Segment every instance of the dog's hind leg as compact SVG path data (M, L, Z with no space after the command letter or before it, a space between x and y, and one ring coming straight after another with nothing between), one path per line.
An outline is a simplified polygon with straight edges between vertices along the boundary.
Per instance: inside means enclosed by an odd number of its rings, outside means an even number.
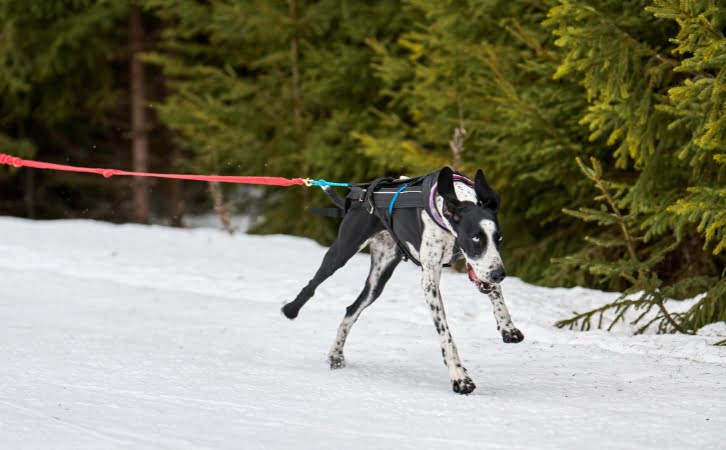
M401 253L393 239L387 231L382 231L375 235L370 241L371 264L370 271L363 290L354 303L347 307L345 316L338 328L336 339L329 353L329 361L331 369L343 368L345 364L343 349L350 330L364 309L372 304L380 295L395 269L400 262L402 257Z
M314 295L316 288L336 271L345 265L350 258L363 248L371 237L384 227L376 215L370 214L362 208L355 208L346 214L340 226L338 236L325 255L320 267L314 276L293 301L283 306L282 311L285 316L290 319L295 319L303 305Z
M505 304L501 288L499 284L494 284L489 290L485 291L492 303L494 311L495 320L497 321L498 329L502 335L503 341L506 343L518 343L524 340L524 336L522 332L514 326L511 317Z

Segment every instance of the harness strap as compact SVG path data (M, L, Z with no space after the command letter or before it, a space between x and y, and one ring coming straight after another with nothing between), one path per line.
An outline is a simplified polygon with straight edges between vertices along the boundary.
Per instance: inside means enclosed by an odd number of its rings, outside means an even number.
M309 212L314 215L333 218L341 218L345 216L346 210L339 208L326 208L312 207Z
M374 213L376 208L375 199L375 195L379 185L382 183L389 183L396 180L389 177L381 177L371 182L369 186L365 190L364 198L365 206L368 212L372 214Z
M402 253L402 256L405 261L409 260L418 266L422 266L420 262L416 257L415 258L408 248L395 232L393 228L392 220L392 216L383 214L381 216L382 222L398 247Z
M388 211L391 216L393 212L393 208L396 200L401 193L408 185L409 184L404 184L396 191L391 200L389 206Z

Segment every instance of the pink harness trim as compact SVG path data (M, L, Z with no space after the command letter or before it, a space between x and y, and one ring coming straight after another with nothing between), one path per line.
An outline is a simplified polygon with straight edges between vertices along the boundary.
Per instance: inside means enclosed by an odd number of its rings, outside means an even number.
M445 224L441 216L438 211L435 199L438 192L437 183L432 186L430 191L429 206L429 210L434 221L443 229L449 231L449 228ZM453 178L454 182L463 182L472 187L474 186L474 182L471 180L461 175L455 174L454 173Z

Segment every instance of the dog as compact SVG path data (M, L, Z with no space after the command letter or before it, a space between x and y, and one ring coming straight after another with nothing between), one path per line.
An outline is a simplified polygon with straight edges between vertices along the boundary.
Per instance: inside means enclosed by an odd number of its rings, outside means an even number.
M321 265L314 276L295 299L282 307L283 314L290 319L296 318L301 308L314 294L317 287L364 247L370 246L371 263L370 271L362 292L346 310L328 357L331 370L346 366L343 350L349 331L362 312L379 297L397 266L407 254L417 259L422 269L421 285L440 340L442 355L455 393L466 394L473 392L476 386L462 364L447 323L439 285L442 268L448 263L465 258L468 275L479 291L489 297L493 305L495 319L505 343L519 343L525 336L514 325L504 301L500 284L506 275L499 249L502 239L498 218L500 196L489 186L482 170L477 171L474 182L460 175L455 175L451 168L445 167L433 174L430 211L420 208L390 209L392 226L360 202L351 205L344 216L336 239L325 255Z

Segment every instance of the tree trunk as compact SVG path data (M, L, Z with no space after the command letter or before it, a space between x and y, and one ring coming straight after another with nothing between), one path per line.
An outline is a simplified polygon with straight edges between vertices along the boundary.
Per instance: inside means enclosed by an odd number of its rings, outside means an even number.
M24 200L26 215L29 219L36 219L36 198L35 193L36 187L35 176L36 170L26 170L25 173Z
M183 192L183 182L180 180L173 180L171 183L171 191L170 200L172 205L172 209L169 221L170 226L178 228L182 228L185 227L184 216L186 209L186 204Z
M462 160L464 138L466 131L461 125L455 129L453 137L451 141L449 142L452 153L452 165L455 170L461 170Z
M170 216L170 225L173 227L184 227L185 200L184 197L184 185L182 180L172 179L174 180L169 180L171 209ZM178 168L178 162L180 158L180 151L177 145L173 145L171 157L172 159L172 171L176 172Z
M36 219L36 170L25 170L24 187L24 192L23 201L24 201L26 217L30 219ZM21 140L26 138L25 127L21 120L18 125L19 133L19 137Z
M218 215L225 231L226 231L231 235L234 235L235 229L232 224L228 208L223 199L223 193L219 182L209 182L209 190L212 196L214 203L214 208Z
M130 45L131 52L130 65L131 107L131 128L133 167L134 171L148 172L148 128L145 101L145 77L143 64L139 57L139 53L143 51L144 35L141 6L134 2L131 7L129 23ZM149 223L149 196L147 179L142 177L134 177L132 183L134 206L134 221L138 223Z

